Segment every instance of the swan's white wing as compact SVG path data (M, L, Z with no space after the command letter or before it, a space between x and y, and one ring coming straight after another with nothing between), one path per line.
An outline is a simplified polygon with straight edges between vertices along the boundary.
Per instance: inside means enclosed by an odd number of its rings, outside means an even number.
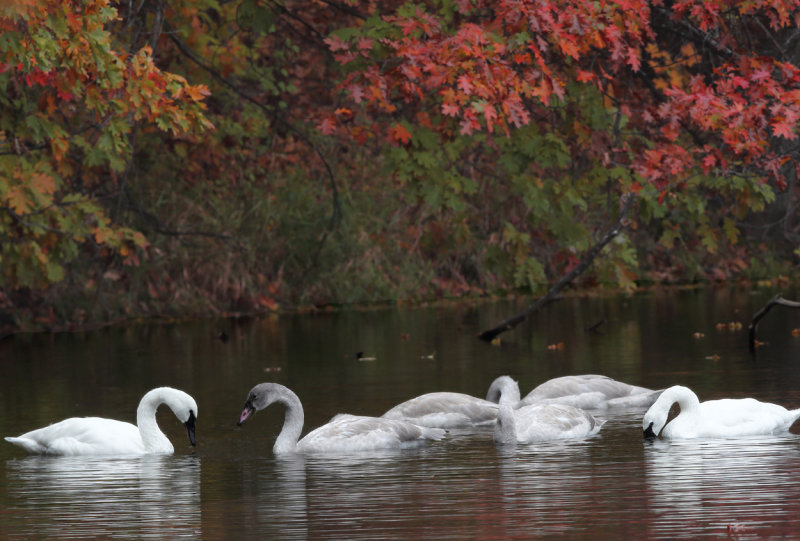
M582 438L597 433L604 422L598 420L583 410L569 406L553 404L536 404L515 410L515 419L517 439L521 443L565 439Z
M297 445L297 451L361 451L381 449L409 447L421 444L430 439L441 439L444 435L444 430L420 427L407 422L389 419L341 414L336 416L331 422L314 430L304 437Z
M492 423L497 417L498 404L462 393L446 392L435 392L422 395L402 403L387 411L382 417L388 419L405 420L420 426L440 428L451 428L478 425Z
M70 418L40 429L34 430L15 438L5 438L10 442L20 446L30 453L62 455L113 454L141 454L145 452L138 428L130 423L95 417Z

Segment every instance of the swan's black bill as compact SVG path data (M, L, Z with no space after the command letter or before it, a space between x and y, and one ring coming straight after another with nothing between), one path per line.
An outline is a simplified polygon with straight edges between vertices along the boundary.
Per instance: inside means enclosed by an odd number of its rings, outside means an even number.
M237 424L237 426L241 426L256 410L248 400L245 405L240 417L240 419Z
M196 446L195 431L195 422L196 418L193 411L190 411L190 415L188 420L184 424L187 430L188 437L190 442L192 446Z
M653 430L653 423L651 422L648 427L644 430L643 434L644 438L649 440L654 439L655 439L656 435Z

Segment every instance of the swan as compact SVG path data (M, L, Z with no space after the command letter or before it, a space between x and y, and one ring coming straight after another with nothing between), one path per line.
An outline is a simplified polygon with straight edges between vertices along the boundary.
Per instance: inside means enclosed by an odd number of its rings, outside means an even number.
M653 390L624 383L602 375L589 374L564 376L548 380L535 388L520 401L516 407L521 407L537 403L566 404L580 409L597 410L636 408L646 408L652 405L660 394L662 390ZM494 401L490 390L487 399Z
M119 455L172 454L175 450L168 438L162 433L157 424L155 414L159 405L166 404L186 427L191 446L195 445L195 422L198 410L195 400L185 392L168 387L160 387L147 392L140 401L137 411L137 425L126 422L96 417L71 418L28 432L17 437L5 437L6 441L21 447L31 454L65 455Z
M460 428L486 425L494 423L497 416L498 406L496 402L500 402L500 396L515 403L519 401L520 395L518 383L508 376L501 376L494 380L490 387L489 393L495 400L486 400L466 394L453 392L434 392L421 395L404 402L392 408L382 415L382 418L404 420L420 426L439 428Z
M696 394L687 387L676 385L665 390L644 415L642 425L645 438L653 438L660 433L665 439L719 438L775 434L788 431L791 426L800 416L800 409L789 410L779 405L759 401L752 398L710 400L701 403ZM668 423L669 410L676 401L680 407L680 413Z
M584 438L597 433L605 421L599 420L581 409L561 404L534 404L514 409L510 403L501 400L494 430L494 442L504 444L541 442L555 440Z
M283 385L275 383L262 383L252 388L248 395L244 408L237 424L241 426L254 412L263 409L276 402L285 405L285 418L283 427L274 444L273 451L276 455L294 452L310 452L327 451L340 452L412 447L423 444L428 440L438 440L444 437L445 431L441 429L422 427L403 421L373 417L338 414L326 424L308 433L303 439L299 440L304 421L304 414L301 402L295 393Z

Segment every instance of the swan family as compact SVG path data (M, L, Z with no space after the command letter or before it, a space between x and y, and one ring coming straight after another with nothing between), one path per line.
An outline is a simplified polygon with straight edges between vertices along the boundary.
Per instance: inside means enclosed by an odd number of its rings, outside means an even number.
M654 390L626 384L601 375L578 375L555 378L540 385L522 399L517 381L503 375L493 381L485 399L454 392L432 392L410 399L392 408L379 417L339 414L303 437L304 412L299 396L282 384L269 382L256 385L249 392L237 424L241 426L258 411L276 403L284 407L284 422L273 446L274 454L325 452L349 452L416 447L445 437L447 429L493 426L493 440L499 444L534 443L543 441L584 439L598 433L605 421L594 416L621 408L647 408L641 423L645 439L729 438L786 432L800 416L800 409L788 410L781 406L748 398L701 401L689 388L677 385L663 390ZM158 427L155 415L159 405L167 405L186 429L190 444L195 445L195 426L198 410L195 400L185 392L169 387L160 387L145 393L137 409L136 424L98 417L70 418L5 440L32 454L65 455L120 455L173 454L174 446ZM670 419L670 410L676 403L680 409L678 415Z

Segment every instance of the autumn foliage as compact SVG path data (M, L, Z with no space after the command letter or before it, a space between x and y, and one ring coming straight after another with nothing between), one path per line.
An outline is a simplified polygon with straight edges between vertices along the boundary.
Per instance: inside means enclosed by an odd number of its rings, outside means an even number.
M82 246L91 245L99 261L112 252L119 254L127 264L138 264L137 250L148 245L142 233L113 221L101 201L119 188L119 178L129 164L133 131L153 127L174 134L196 132L212 126L202 114L207 88L189 85L183 77L157 69L149 46L133 51L115 50L107 26L115 20L117 11L102 0L82 2L42 1L18 2L8 7L0 21L0 74L2 126L0 133L0 203L5 211L0 214L0 259L3 263L0 281L8 290L45 287L64 278L66 267L79 256Z
M798 134L800 115L800 1L515 1L395 2L233 0L115 3L103 0L16 0L0 10L0 310L12 326L34 326L35 319L54 325L135 315L271 310L281 306L483 294L506 290L538 291L571 269L617 214L622 194L637 193L637 212L582 283L636 288L637 283L763 277L796 270L800 237L797 208Z

